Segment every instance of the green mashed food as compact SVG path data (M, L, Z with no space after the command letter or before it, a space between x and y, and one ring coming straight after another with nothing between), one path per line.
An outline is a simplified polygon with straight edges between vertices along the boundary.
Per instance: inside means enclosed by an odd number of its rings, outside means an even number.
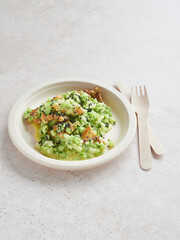
M114 147L113 141L109 139L105 142L105 135L117 121L112 116L111 109L103 102L101 94L101 89L96 88L93 90L71 91L49 99L44 103L35 109L27 108L24 114L26 121L34 127L36 131L35 136L37 142L35 147L44 155L54 159L71 160L82 160L96 157L104 153L105 149Z

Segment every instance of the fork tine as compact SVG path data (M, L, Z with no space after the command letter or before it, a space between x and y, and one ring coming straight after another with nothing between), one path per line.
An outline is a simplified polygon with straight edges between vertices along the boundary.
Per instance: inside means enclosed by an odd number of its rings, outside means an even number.
M142 86L138 87L140 88L140 96L143 95L143 87Z
M135 97L134 96L134 87L132 85L131 90L131 98Z
M146 97L147 95L148 97L147 92L145 85L144 86L144 94Z
M138 96L138 86L136 86L136 96Z

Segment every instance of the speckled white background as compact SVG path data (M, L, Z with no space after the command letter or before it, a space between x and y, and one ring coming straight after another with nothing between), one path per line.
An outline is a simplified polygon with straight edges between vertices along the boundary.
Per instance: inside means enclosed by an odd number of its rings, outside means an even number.
M179 146L180 132L180 66L180 1L172 0L120 0L60 0L29 0L9 1L0 0L0 84L1 88L0 101L0 155L0 239L7 240L57 240L80 240L105 239L120 240L180 240L180 150ZM37 83L55 78L64 76L85 77L93 78L112 85L117 78L128 86L145 83L148 89L151 105L149 121L166 148L166 155L161 159L153 159L153 169L146 173L138 167L137 135L128 150L112 162L100 168L81 172L68 172L52 170L38 165L27 159L18 152L11 142L7 130L7 119L11 106L25 90Z

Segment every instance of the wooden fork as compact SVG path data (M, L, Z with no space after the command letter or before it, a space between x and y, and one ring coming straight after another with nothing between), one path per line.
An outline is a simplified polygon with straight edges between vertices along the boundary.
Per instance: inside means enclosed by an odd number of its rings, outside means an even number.
M148 130L149 140L151 147L153 151L151 152L153 153L155 157L159 157L163 155L165 152L165 150L160 141L155 134L150 126L148 126ZM116 80L116 84L117 86L119 91L124 94L129 101L130 103L131 101L131 89L130 89L125 86L121 82L117 81Z
M148 95L147 94L146 88L145 86L143 87L136 87L134 92L134 88L132 86L131 91L131 102L134 107L134 109L137 114L138 129L139 149L140 166L143 170L147 170L151 169L152 165L152 161L151 154L149 139L148 132L148 127L147 120L149 105Z

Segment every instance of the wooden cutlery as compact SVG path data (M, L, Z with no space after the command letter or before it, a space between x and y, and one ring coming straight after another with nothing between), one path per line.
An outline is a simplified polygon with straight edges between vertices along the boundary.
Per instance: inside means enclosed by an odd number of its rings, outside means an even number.
M143 89L142 87L131 88L131 102L137 115L138 125L138 131L139 149L140 165L143 170L147 170L151 169L152 165L152 161L150 148L148 132L148 128L147 119L149 107L149 102L146 89L144 85Z
M148 153L149 151L150 145L155 155L156 156L162 156L164 153L164 148L158 139L155 135L150 126L148 125L146 126L148 126L146 130L149 142L148 140L149 147L148 149ZM126 96L128 100L132 103L131 90L118 81L116 81L116 85L117 85L119 91ZM139 98L141 93L142 94L141 97L142 99L146 98L146 105L147 103L148 98L147 95L147 91L144 91L144 98L142 92L143 94L142 88L139 88ZM145 168L149 168L148 169L144 169L142 165L141 167L145 170L147 170L151 168L151 165L149 160L147 160L148 164L146 162L146 164ZM135 93L137 94L138 93L138 89L137 87L135 92L134 91L133 94L134 99L135 97ZM142 152L141 154L139 149L139 153L142 157ZM138 120L138 124L140 121L142 120ZM139 101L141 100L139 99L138 99ZM141 166L141 161L140 164ZM140 146L139 147L140 149ZM141 148L142 150L142 147Z

